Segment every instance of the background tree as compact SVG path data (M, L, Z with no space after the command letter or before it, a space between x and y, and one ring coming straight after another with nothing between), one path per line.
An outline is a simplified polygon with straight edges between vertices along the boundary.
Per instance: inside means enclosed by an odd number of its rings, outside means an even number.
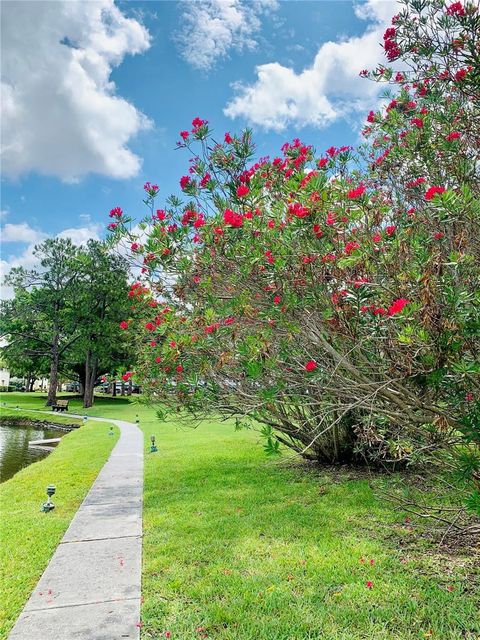
M34 253L40 263L38 269L26 270L22 267L13 268L5 280L14 287L15 299L3 304L1 318L1 331L3 336L8 336L8 340L17 353L22 352L39 357L46 357L49 361L49 390L46 404L49 406L55 403L58 384L58 378L60 362L66 351L79 339L80 335L74 321L74 313L76 301L75 289L79 276L80 263L77 258L77 250L69 239L50 239L35 248Z

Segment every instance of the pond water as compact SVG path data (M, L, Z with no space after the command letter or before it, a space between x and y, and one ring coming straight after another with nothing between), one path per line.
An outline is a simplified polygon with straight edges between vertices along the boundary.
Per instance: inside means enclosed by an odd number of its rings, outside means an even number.
M36 426L21 426L4 424L0 426L0 482L4 482L10 478L21 469L47 456L53 448L43 449L28 446L29 441L36 440L62 437L66 432L61 430Z

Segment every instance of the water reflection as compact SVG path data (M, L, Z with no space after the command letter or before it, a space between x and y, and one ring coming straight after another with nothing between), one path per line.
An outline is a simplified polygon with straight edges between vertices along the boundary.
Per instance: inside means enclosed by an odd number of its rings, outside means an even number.
M66 432L57 429L28 426L21 426L4 424L0 426L0 482L4 482L10 478L22 468L45 457L49 454L50 450L36 448L28 446L28 441L61 437Z

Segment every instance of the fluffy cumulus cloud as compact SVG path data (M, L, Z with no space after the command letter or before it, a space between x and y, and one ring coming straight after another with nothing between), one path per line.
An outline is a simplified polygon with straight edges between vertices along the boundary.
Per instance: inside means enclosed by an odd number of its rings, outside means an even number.
M343 39L337 42L327 42L321 45L314 59L313 64L299 73L276 62L261 65L256 68L257 78L253 84L234 83L235 95L225 108L223 113L232 118L243 117L252 124L282 132L287 126L303 127L308 125L320 128L325 127L337 120L365 110L371 107L379 91L378 85L358 77L360 70L373 67L384 58L380 45L385 27L398 10L398 3L388 0L368 0L354 8L357 17L368 22L363 35Z
M135 175L140 167L140 159L127 147L133 136L150 125L149 120L132 104L118 95L110 76L113 68L121 63L126 55L143 53L150 45L148 31L136 20L125 16L112 0L97 0L91 3L80 0L60 0L49 2L7 0L1 3L2 21L2 120L1 124L3 172L13 178L32 171L47 175L57 176L66 181L75 181L88 173L93 172L117 178L125 178Z
M38 261L34 253L35 246L47 238L49 234L31 228L28 223L10 224L6 223L0 231L2 242L11 242L22 243L26 245L22 251L13 255L7 255L5 248L2 251L2 258L0 261L0 286L1 290L0 295L1 299L8 299L13 297L13 289L9 286L5 285L4 278L12 268L21 266L26 269L30 269L37 266ZM90 223L85 226L68 228L62 231L55 236L59 238L70 238L74 244L79 245L85 244L89 239L99 240L103 227L97 223Z
M2 243L8 242L31 243L40 242L48 236L44 233L33 228L27 223L21 223L17 224L7 223L1 230L1 234L0 239Z
M183 28L176 34L175 38L181 54L188 63L199 70L208 70L220 59L226 57L231 49L239 51L246 49L254 49L257 44L256 37L261 27L261 17L278 8L277 0L256 0L252 3L244 0L188 0L183 3L181 20Z

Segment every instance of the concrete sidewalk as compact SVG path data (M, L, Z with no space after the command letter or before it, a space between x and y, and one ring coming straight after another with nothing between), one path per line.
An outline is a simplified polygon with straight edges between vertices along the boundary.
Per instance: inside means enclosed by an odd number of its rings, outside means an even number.
M143 434L135 424L111 419L94 418L94 420L117 424L122 432L119 440L75 516L10 634L8 640L138 640L140 632L141 569L143 482Z

